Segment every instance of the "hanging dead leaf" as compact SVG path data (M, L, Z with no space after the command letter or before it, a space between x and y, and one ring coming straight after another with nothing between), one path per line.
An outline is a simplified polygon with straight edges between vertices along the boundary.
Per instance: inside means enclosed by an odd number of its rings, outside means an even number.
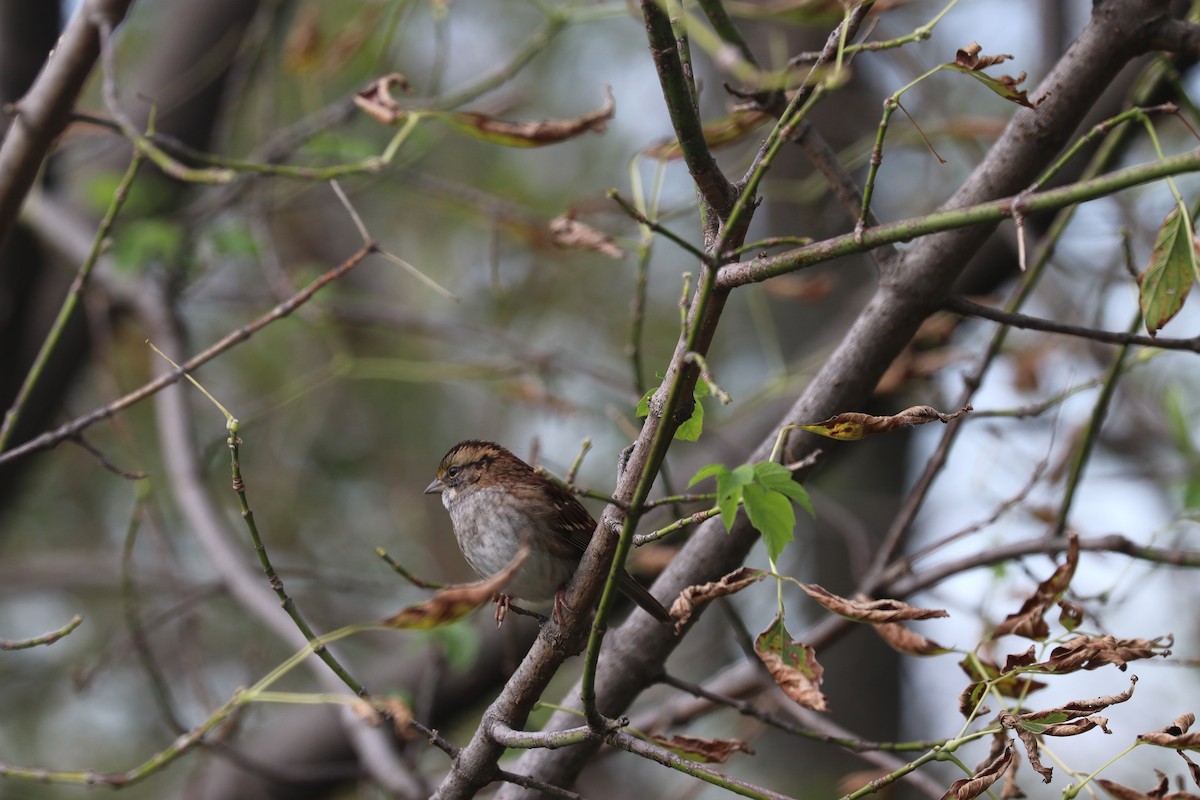
M958 50L954 61L943 65L944 68L970 75L1006 100L1031 108L1036 107L1028 98L1026 91L1019 89L1020 84L1027 78L1026 73L1022 72L1016 77L1006 75L992 76L981 71L1014 57L1008 54L981 55L982 47L973 41L971 44Z
M359 108L375 119L389 125L394 124L408 113L396 100L392 94L393 89L409 92L410 87L405 76L399 73L394 73L375 79L366 87L355 94L354 101Z
M1018 716L1002 710L998 716L998 720L1002 726L1016 732L1026 750L1026 755L1032 768L1041 775L1044 783L1050 783L1053 776L1053 769L1042 765L1039 756L1039 746L1035 733L1028 728L1021 726Z
M874 625L875 632L891 647L901 653L918 656L931 656L944 654L953 651L928 638L919 634L898 623L879 623Z
M1013 749L1010 742L996 758L982 770L978 770L972 778L956 780L943 796L941 800L971 800L979 796L997 781L1012 765L1013 757Z
M443 626L458 620L502 591L523 564L529 553L528 547L523 547L505 568L488 579L467 584L452 585L441 588L427 601L408 607L381 621L381 625L392 628L405 629L429 629Z
M891 416L876 416L855 412L842 413L818 423L797 425L801 429L828 438L846 441L859 440L868 436L921 425L937 420L946 423L973 410L969 405L958 411L951 413L943 413L929 406L915 406Z
M971 42L970 44L956 51L955 65L971 70L985 69L996 64L1002 63L1013 58L1012 54L999 54L991 56L981 55L982 46L975 42Z
M764 570L742 567L716 581L686 587L671 605L670 615L675 621L676 634L680 633L690 620L696 607L717 598L733 594L763 579L768 574Z
M1142 639L1118 639L1110 635L1098 637L1078 636L1052 650L1050 659L1036 665L1049 672L1066 673L1081 670L1093 670L1110 663L1124 671L1127 662L1159 656L1167 657L1173 644L1173 636L1169 634L1152 640Z
M700 763L724 763L733 755L739 752L754 756L754 750L744 741L737 739L718 739L679 735L669 737L653 736L652 740L661 746L689 760Z
M1050 630L1044 618L1045 613L1058 602L1069 586L1077 566L1079 554L1079 542L1077 533L1070 532L1066 560L1051 575L1037 587L1033 595L1026 600L1019 611L1010 615L996 627L992 634L993 638L1008 634L1021 636L1037 641L1043 641L1049 636Z
M557 246L566 249L584 250L597 252L614 259L621 259L625 257L625 252L615 245L611 236L575 219L575 209L570 209L564 214L553 219L549 224L550 239Z
M811 646L793 641L786 629L781 615L777 615L769 627L759 634L755 642L755 652L764 663L779 686L794 701L807 708L818 711L828 711L828 703L819 688L823 680L823 669L816 659L814 650Z
M1200 751L1200 731L1188 732L1170 733L1171 727L1167 729L1138 735L1138 741L1157 746L1172 748L1180 750L1189 750Z
M460 130L491 143L524 148L537 147L565 141L590 131L598 133L605 131L607 123L615 114L615 101L610 87L605 87L605 103L601 108L575 119L516 122L501 120L485 114L473 112L456 112L437 115Z
M1104 778L1097 778L1096 782L1110 795L1118 800L1200 800L1200 795L1183 792L1169 793L1169 783L1166 775L1160 771L1156 770L1159 777L1156 787L1148 792L1142 792Z
M937 609L925 609L913 607L899 601L889 599L871 600L864 598L848 599L833 594L819 585L799 583L802 590L828 610L852 621L871 623L883 623L948 617L948 611Z
M1185 761L1188 766L1188 769L1193 782L1200 786L1200 765L1192 761L1183 750L1177 750L1178 755Z

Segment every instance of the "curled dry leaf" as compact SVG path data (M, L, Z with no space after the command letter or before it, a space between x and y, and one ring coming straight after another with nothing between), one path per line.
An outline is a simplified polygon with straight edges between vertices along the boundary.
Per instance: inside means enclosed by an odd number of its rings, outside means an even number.
M505 568L488 579L466 584L450 585L438 590L432 597L424 602L405 608L380 622L383 626L402 629L429 629L443 626L458 620L502 591L523 564L529 553L528 547L522 547L514 558Z
M853 621L871 623L887 623L901 621L948 617L948 611L937 609L925 609L913 607L899 601L889 599L869 600L863 598L848 599L835 595L819 585L799 583L802 590L828 610Z
M1110 635L1098 637L1078 636L1052 650L1050 659L1036 665L1050 672L1061 673L1096 669L1107 664L1112 664L1124 671L1127 662L1159 656L1164 657L1170 655L1170 648L1173 644L1173 636L1169 634L1152 640L1142 639L1118 639Z
M696 607L717 598L733 594L754 583L761 581L767 574L764 570L742 567L726 575L717 581L686 587L672 604L669 614L675 621L675 630L678 635L689 621Z
M575 209L570 209L566 213L555 218L548 224L551 241L560 248L594 251L614 259L623 259L626 253L615 245L611 236L575 219Z
M702 763L725 763L733 754L740 752L753 756L755 752L745 741L737 739L718 739L680 735L668 737L652 736L654 742L690 760Z
M1110 795L1118 800L1200 800L1200 795L1183 792L1169 793L1169 784L1166 775L1156 770L1159 779L1154 789L1147 792L1142 792L1107 779L1099 778L1095 780Z
M798 425L799 428L827 438L848 441L859 440L868 436L929 423L936 420L946 423L974 409L969 405L956 412L944 414L929 406L915 406L890 416L876 416L855 412L842 413L818 423Z
M875 631L890 647L902 653L918 656L931 656L945 654L951 650L926 637L915 632L898 623L880 623L873 626Z
M408 92L411 88L405 77L399 73L392 73L374 80L366 87L355 94L354 101L359 108L375 119L385 124L394 124L408 112L395 100L392 94L393 88Z
M1041 763L1039 756L1039 747L1035 733L1028 728L1021 725L1019 717L1003 710L998 716L998 720L1002 726L1015 731L1026 749L1026 755L1032 768L1041 775L1044 783L1050 783L1053 776L1053 770Z
M1027 78L1026 73L1022 72L1016 77L1006 75L994 76L986 74L982 70L1013 58L1010 54L981 55L981 46L974 42L971 44L958 50L954 61L944 65L945 68L964 73L978 80L994 92L1009 101L1031 108L1036 107L1028 98L1026 91L1019 89L1020 84Z
M1040 642L1049 636L1049 627L1044 618L1047 611L1059 601L1069 586L1077 566L1080 551L1078 535L1073 532L1069 534L1069 544L1066 559L1046 580L1039 584L1033 594L1024 603L1019 611L1010 615L994 629L993 638L1008 634L1021 636Z
M464 131L490 142L515 147L536 147L562 142L590 131L600 133L606 130L606 124L615 114L615 101L610 87L605 86L605 103L601 108L577 118L564 120L543 120L520 122L512 122L498 119L485 114L472 112L456 112L442 116L450 123Z
M1154 732L1141 734L1137 737L1138 741L1158 746L1184 750L1200 751L1200 731L1176 734L1170 734L1163 731Z
M1189 772L1193 782L1200 786L1200 765L1192 761L1183 750L1177 750L1178 755L1185 761L1188 766Z
M767 667L775 681L790 698L806 708L823 712L828 710L828 703L819 688L823 680L823 667L815 660L815 651L811 646L793 641L784 626L782 616L777 615L769 627L759 634L755 642L755 652Z
M955 64L968 70L978 70L987 68L1013 58L1012 54L981 55L982 46L975 42L971 42L970 44L956 51Z
M943 796L941 800L971 800L984 792L996 782L1010 767L1013 761L1013 749L1010 742L997 757L983 769L977 771L975 775L968 779L961 779L954 782Z

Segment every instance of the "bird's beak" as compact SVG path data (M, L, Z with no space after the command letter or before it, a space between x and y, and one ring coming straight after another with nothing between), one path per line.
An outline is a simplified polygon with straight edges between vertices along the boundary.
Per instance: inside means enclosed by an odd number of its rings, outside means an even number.
M424 494L429 494L442 493L446 488L440 476L430 483L424 490Z

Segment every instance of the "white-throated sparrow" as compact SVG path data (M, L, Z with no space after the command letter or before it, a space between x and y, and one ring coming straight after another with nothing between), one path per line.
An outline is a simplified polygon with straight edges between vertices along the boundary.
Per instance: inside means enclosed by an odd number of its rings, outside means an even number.
M503 595L497 596L497 622L502 621L510 599L514 597L537 603L554 599L554 615L559 618L563 587L574 572L596 528L596 521L573 495L536 473L533 468L501 446L488 441L468 440L455 445L440 462L436 479L425 488L425 493L439 493L452 521L455 536L466 561L484 579L504 569L513 559L524 542L531 551ZM670 615L650 593L622 569L619 589L658 620L669 623Z

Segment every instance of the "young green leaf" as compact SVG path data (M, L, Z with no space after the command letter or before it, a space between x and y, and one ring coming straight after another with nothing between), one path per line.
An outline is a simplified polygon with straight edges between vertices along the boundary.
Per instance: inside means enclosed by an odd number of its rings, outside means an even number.
M786 545L793 540L793 532L795 525L795 513L790 500L784 494L766 489L757 483L750 483L743 487L743 502L749 519L754 528L760 532L766 545L769 556L773 561L777 559Z
M815 517L815 513L809 496L804 487L795 481L787 468L777 462L763 461L755 464L754 469L757 482L766 488L784 495L806 510L811 516Z

